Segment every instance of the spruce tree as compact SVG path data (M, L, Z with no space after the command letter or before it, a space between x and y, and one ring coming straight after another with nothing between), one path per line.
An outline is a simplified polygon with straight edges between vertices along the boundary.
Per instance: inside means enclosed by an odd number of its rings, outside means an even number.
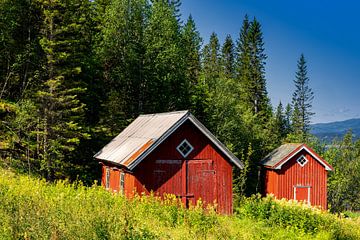
M247 15L245 15L245 17L243 21L238 40L237 39L236 54L237 58L236 59L236 68L235 66L236 74L236 79L238 80L240 88L242 92L241 96L242 96L241 100L244 104L248 105L248 94L246 91L245 83L249 81L250 77L250 56L249 35L250 23Z
M285 108L285 113L284 111L285 119L285 124L286 134L288 134L292 132L291 123L292 115L292 111L291 104L288 103Z
M182 30L182 47L184 52L185 62L185 74L186 80L190 86L189 88L191 105L190 108L193 114L195 114L199 120L205 123L207 118L205 112L207 108L207 94L206 87L200 79L201 68L200 55L200 49L202 40L200 34L196 28L195 21L190 14Z
M80 25L73 16L74 12L77 8L69 8L70 4L78 5L75 1L66 3L54 0L50 1L38 0L37 1L41 8L43 20L40 44L46 56L43 66L44 71L41 76L42 84L41 88L37 93L37 97L36 101L38 105L39 123L37 127L37 134L39 154L42 169L47 180L54 180L54 178L63 177L66 169L71 164L65 161L66 157L66 153L73 151L82 138L88 137L81 125L83 118L84 105L78 100L78 94L86 90L77 85L76 76L81 72L81 68L68 62L77 46L78 40L71 37Z
M186 77L188 82L192 85L196 85L198 81L201 68L200 61L200 49L202 40L200 34L196 28L195 22L191 15L190 15L187 20L182 30L182 42L183 42L182 46L184 53L186 69Z
M264 51L264 45L260 23L255 18L250 23L247 15L246 15L241 28L239 39L237 43L237 50L236 73L239 83L241 91L241 98L246 107L261 117L263 123L268 121L271 115L271 110L270 101L267 92L265 74L265 61L267 57Z
M251 75L249 85L247 85L248 89L251 95L250 100L253 105L255 115L256 114L261 113L259 114L265 117L269 117L269 113L270 107L269 99L267 94L265 74L265 61L267 57L264 51L264 45L260 23L254 18L254 19L251 23L249 31L249 36L251 59L251 69L250 67Z
M286 118L284 112L283 106L281 102L282 101L280 101L275 113L275 130L279 138L280 142L285 138L287 133L286 124Z
M224 43L221 50L221 63L222 71L225 77L228 78L234 78L235 76L235 72L234 68L235 64L235 59L234 44L232 39L230 35L227 35Z
M219 41L217 36L216 33L212 33L210 37L209 43L204 46L202 53L202 77L204 82L208 87L210 91L213 91L218 80L220 76L221 69L220 64L220 55L219 51L220 47Z
M294 82L295 86L295 90L292 97L292 106L293 110L292 119L292 125L294 133L298 135L302 141L305 141L310 131L310 126L311 116L315 114L311 111L312 107L312 103L314 96L313 90L309 87L309 79L307 75L307 67L304 55L302 53L300 57L297 64L297 70Z

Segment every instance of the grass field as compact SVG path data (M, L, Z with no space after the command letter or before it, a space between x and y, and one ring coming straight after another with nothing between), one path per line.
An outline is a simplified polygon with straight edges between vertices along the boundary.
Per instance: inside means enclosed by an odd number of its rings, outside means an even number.
M0 170L0 239L360 239L360 219L339 219L334 215L300 205L283 201L275 201L270 198L263 199L255 196L243 201L232 216L220 216L210 209L204 211L200 205L189 210L182 208L171 195L163 201L153 197L136 197L130 200L118 195L110 193L98 186L86 187L79 184L71 184L64 182L59 182L52 184L37 179L15 174L9 171Z

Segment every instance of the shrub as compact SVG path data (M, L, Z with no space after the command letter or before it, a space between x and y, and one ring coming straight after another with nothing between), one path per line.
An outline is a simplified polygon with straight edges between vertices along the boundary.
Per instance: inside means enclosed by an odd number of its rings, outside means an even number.
M165 196L161 199L154 196L136 196L132 199L128 199L119 194L111 193L98 186L86 187L79 183L72 184L65 181L61 181L51 184L44 181L12 173L8 171L0 170L0 239L299 239L328 238L338 236L329 232L330 223L310 223L316 227L303 229L308 222L296 225L293 216L294 212L289 212L278 203L274 211L272 200L255 197L246 200L238 212L238 216L222 216L217 214L213 208L203 209L201 202L189 209L185 209L176 197L172 195ZM339 238L344 236L350 238L355 231L355 227L344 220L338 224L344 232Z
M264 221L271 226L279 226L283 228L303 231L306 233L315 233L323 231L329 232L332 237L343 239L358 239L359 236L357 232L351 230L352 226L356 226L355 222L351 222L344 219L340 219L335 215L331 214L328 212L315 207L312 207L305 203L285 199L277 200L273 198L273 196L269 195L263 199L260 195L253 195L252 197L244 199L240 207L236 209L237 216L241 218L250 218Z

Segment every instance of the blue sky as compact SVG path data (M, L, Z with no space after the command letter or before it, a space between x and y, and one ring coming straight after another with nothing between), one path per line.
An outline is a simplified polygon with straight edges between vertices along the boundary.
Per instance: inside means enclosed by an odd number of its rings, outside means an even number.
M277 105L280 100L285 104L291 101L291 96L294 89L293 82L295 74L297 61L301 53L305 55L308 65L308 75L310 79L310 84L315 94L312 110L316 113L312 120L315 123L337 121L352 118L360 118L360 22L359 14L360 2L347 0L340 1L330 0L303 0L299 1L279 0L266 1L256 0L182 0L181 12L185 20L191 13L206 44L211 33L216 32L222 42L228 33L232 36L233 40L237 39L243 18L247 13L250 18L256 17L262 25L266 52L268 56L266 68L267 87L273 105Z

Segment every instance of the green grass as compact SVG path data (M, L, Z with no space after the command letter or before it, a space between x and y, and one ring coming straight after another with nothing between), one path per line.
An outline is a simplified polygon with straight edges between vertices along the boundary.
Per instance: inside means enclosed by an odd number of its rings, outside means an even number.
M353 219L357 218L360 219L360 212L346 211L344 213L345 218L346 217L355 218Z
M80 184L71 184L64 182L59 182L52 184L37 179L15 174L4 170L0 170L0 239L333 239L338 238L359 239L360 234L355 227L357 223L352 221L345 222L328 213L319 213L331 217L339 224L339 229L345 233L340 235L330 229L333 225L325 225L321 228L309 230L290 224L280 224L276 221L269 220L270 218L256 216L248 213L251 204L255 204L259 199L250 199L243 203L243 207L237 209L238 214L231 216L218 216L211 208L204 212L200 205L190 210L182 208L171 195L163 202L154 197L136 197L130 200L118 195L110 193L98 186L85 187Z

